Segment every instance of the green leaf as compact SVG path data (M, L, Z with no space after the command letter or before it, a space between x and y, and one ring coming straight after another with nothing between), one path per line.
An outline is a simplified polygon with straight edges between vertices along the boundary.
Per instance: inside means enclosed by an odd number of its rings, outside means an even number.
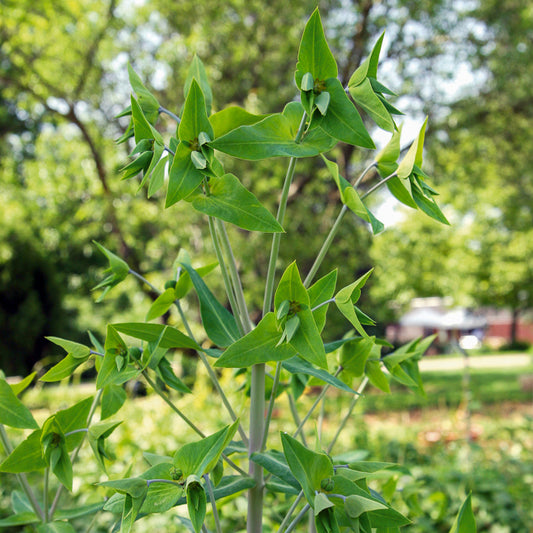
M181 447L175 454L173 460L175 467L182 470L184 477L192 475L200 477L214 468L222 453L233 437L238 428L238 420L215 433L196 442L189 443Z
M70 523L62 521L55 521L42 524L37 527L37 533L76 533L76 531Z
M326 370L328 369L324 346L318 329L314 320L313 315L310 309L304 309L297 314L300 320L299 327L290 341L290 345L295 348L299 355L308 362Z
M413 198L417 206L425 213L432 218L444 224L449 225L449 222L440 209L434 199L427 196L423 193L417 181L411 181L412 187Z
M186 348L198 350L200 347L195 341L174 327L160 324L156 324L136 323L132 322L130 323L119 323L112 326L115 330L131 337L149 342L157 342L159 339L159 344L163 349L182 348Z
M10 383L10 386L14 394L17 396L20 394L31 384L37 373L33 372L20 381L16 383Z
M178 138L183 142L193 143L198 140L198 136L203 132L208 134L210 138L214 138L214 133L211 124L208 119L204 95L196 79L193 78L190 85L187 95L178 129Z
M193 287L192 282L188 273L179 267L180 269L180 274L175 287L175 298L180 299L184 297L189 291ZM212 271L218 266L218 262L214 262L204 266L198 267L195 269L198 275L203 277ZM178 257L178 264L185 261L179 256ZM191 265L190 259L187 259L187 264ZM183 249L179 251L181 255Z
M121 358L124 362L126 360L128 351L124 342L118 334L116 329L113 325L108 325L107 330L107 334L105 344L105 353L101 368L97 375L96 386L98 390L109 384L120 384L136 376L141 372L138 369L125 366L119 371L117 367L117 358Z
M361 377L364 373L366 362L371 353L375 343L375 337L369 337L367 338L357 338L346 343L342 347L340 357L340 363L344 370L356 377Z
M290 469L284 455L280 452L276 450L269 450L265 452L255 452L250 457L252 461L260 465L275 476L294 488L300 490L300 484L296 478L295 478Z
M189 67L184 87L184 97L187 98L193 81L194 80L198 83L204 98L207 116L211 113L211 109L213 97L211 89L208 80L204 65L198 56L195 54Z
M367 112L379 127L386 131L395 132L395 124L390 114L378 96L376 95L369 79L367 78L360 84L356 86L350 86L349 89L350 94L356 103Z
M376 154L375 160L377 164L377 169L381 176L386 177L393 173L398 168L397 161L401 152L400 142L402 126L394 131L389 141L377 155Z
M89 428L88 437L88 441L99 464L104 472L106 472L104 458L110 459L112 458L105 448L105 439L123 422L119 421L120 422L101 422L93 425Z
M314 377L339 389L354 394L353 390L343 382L334 376L324 370L315 368L309 363L299 357L294 357L288 360L287 360L282 363L283 368L293 374L301 374Z
M39 427L28 408L19 400L5 379L0 378L0 423L12 427L26 429L35 429Z
M308 157L318 155L321 150L321 146L315 146L305 141L300 143L294 142L295 134L287 117L282 114L274 114L252 125L241 126L216 139L208 145L213 148L237 158L252 160L259 160L274 157Z
M74 519L89 515L93 515L99 511L103 509L103 503L99 502L90 504L78 506L74 508L66 509L59 509L54 513L54 517L59 520L70 519Z
M287 267L280 280L275 294L274 303L276 310L286 300L300 304L302 304L309 308L310 302L309 296L302 282L298 268L295 261Z
M13 527L26 525L39 523L40 519L36 516L34 512L26 511L27 512L22 512L0 519L0 528L7 527Z
M93 401L93 397L89 397L68 408L58 411L55 415L55 420L59 425L64 434L80 429L87 428L87 421ZM75 448L81 443L86 433L80 432L66 436L66 441L67 451L71 452Z
M201 532L206 513L207 497L203 486L197 476L190 476L187 480L186 489L187 506L190 519L196 533L200 533Z
M376 234L383 230L383 226L372 214L364 204L356 190L348 181L339 174L338 165L334 162L330 161L322 155L322 158L336 183L340 193L341 201L353 212L362 219L371 224L374 234Z
M212 126L214 133L214 138L220 137L241 126L247 126L255 124L269 116L265 114L261 115L255 115L238 106L230 106L210 116L209 120Z
M152 125L156 121L159 113L159 103L155 97L145 86L140 78L135 72L128 62L128 71L130 84L137 96L144 113Z
M128 264L120 258L95 241L93 241L101 253L103 253L109 262L109 267L104 271L110 275L97 285L93 290L97 290L105 287L105 289L97 301L101 301L110 289L118 284L126 278L130 270Z
M52 342L57 345L61 346L64 350L74 358L85 359L90 356L90 349L82 344L67 340L56 337L46 337L46 339Z
M357 86L362 83L367 77L375 79L377 78L377 70L381 48L384 36L384 33L382 33L372 50L370 54L361 64L351 77L349 81L349 87Z
M317 533L340 533L340 531L336 516L333 508L327 508L322 509L324 510L315 517L315 525Z
M326 495L321 492L317 492L313 503L314 515L317 516L323 511L329 508L334 507L334 503L330 501Z
M400 163L396 172L399 178L408 178L413 171L415 165L422 167L422 158L424 139L428 118L426 117L417 137L413 142L404 158Z
M192 206L198 211L234 224L240 227L251 231L272 232L282 232L283 229L272 215L258 200L251 192L247 190L233 174L226 174L220 177L212 178L209 183L209 192L205 195L199 195L193 199Z
M175 291L173 288L169 288L159 295L156 299L152 304L146 316L146 321L152 320L161 316L167 312L174 302L176 298L175 295Z
M335 290L337 275L337 268L315 282L308 290L308 294L310 301L310 308L312 309L332 298ZM326 316L329 304L323 305L318 309L312 311L315 322L319 331L322 332L326 322Z
M39 429L33 432L13 450L9 456L0 464L0 471L10 473L18 473L36 471L45 468L46 464L42 456L42 451L40 442L41 430Z
M191 149L181 142L178 146L172 163L169 170L169 179L165 207L167 208L181 200L187 198L200 184L204 178L204 173L195 167L191 158Z
M231 313L218 302L205 283L193 268L185 263L182 263L183 268L188 272L197 293L200 303L200 311L203 325L209 338L217 345L221 347L226 347L238 340L240 334L235 319Z
M147 196L150 198L164 185L165 171L166 166L169 160L168 156L160 158L153 170L151 178L149 183Z
M296 350L288 344L284 344L278 345L282 335L277 326L277 322L274 313L271 312L266 314L256 327L249 333L228 347L221 357L216 361L214 366L236 368L246 368L256 364L277 361L281 361L291 358L296 354Z
M366 512L373 511L381 509L387 509L387 506L375 500L370 499L357 495L349 495L344 502L344 508L347 515L351 518L358 518L362 514Z
M84 361L76 358L69 354L62 359L62 360L47 371L40 379L41 381L46 382L53 382L61 380L73 374L73 373Z
M169 387L179 392L187 394L192 392L178 377L174 372L170 363L165 357L159 363L156 368L156 372L159 378Z
M472 509L471 498L471 494L469 494L463 503L455 519L454 523L451 528L449 533L476 533L477 531L476 523L474 515Z
M358 300L361 294L361 289L364 285L372 272L371 270L348 286L340 290L335 297L335 302L338 308L341 312L352 324L363 337L368 338L368 335L363 328L355 310L354 305Z
M336 78L338 73L337 65L335 59L330 50L325 38L324 32L319 12L317 7L306 24L301 41L298 54L298 61L295 74L295 80L298 87L301 88L302 79L307 73L311 74L312 78L325 81L329 78Z
M330 78L325 82L326 91L330 93L330 101L327 112L325 116L314 116L313 121L323 129L326 133L339 140L355 146L360 146L366 148L374 149L375 145L369 135L357 110L346 94L340 82L337 78Z
M137 144L144 139L154 139L158 144L164 145L164 141L160 133L154 128L151 125L144 114L142 107L132 95L131 98L131 104L132 118L135 137L135 141Z
M334 472L331 460L326 454L313 452L285 433L281 433L281 438L285 457L291 471L302 487L307 500L312 505L314 500L315 491L321 491L321 483L323 479L333 476Z
M62 485L66 487L69 491L72 491L73 475L72 464L67 449L65 436L60 426L53 415L43 425L40 439L43 452L43 456L46 463Z
M390 393L390 386L388 380L386 376L381 369L381 363L378 361L368 360L365 367L365 373L369 380L371 384L386 393Z
M104 387L101 399L101 419L103 420L118 412L125 402L127 398L126 392L120 385L110 384Z

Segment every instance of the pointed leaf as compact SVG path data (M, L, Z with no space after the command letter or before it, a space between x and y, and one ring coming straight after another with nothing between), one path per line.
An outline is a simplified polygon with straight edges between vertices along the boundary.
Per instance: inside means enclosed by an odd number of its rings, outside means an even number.
M189 89L178 129L178 136L181 141L185 141L191 143L198 140L198 136L203 132L207 133L211 139L214 137L213 129L208 119L204 95L196 79L193 78Z
M47 466L42 456L42 452L40 440L41 434L40 429L33 432L13 450L9 456L0 464L0 472L17 473L28 472L40 470Z
M190 90L193 79L198 83L204 97L207 116L211 113L212 99L213 101L212 91L210 87L204 65L200 58L195 54L191 63L184 86L184 97L186 98Z
M283 368L293 374L298 374L312 376L341 390L354 394L354 391L343 382L331 374L324 370L315 368L309 363L299 357L294 357L282 363Z
M161 316L167 312L173 304L176 298L174 289L169 288L159 295L156 299L152 304L146 316L146 321L150 321Z
M256 452L251 455L251 460L260 465L269 472L294 488L300 490L300 485L299 483L292 473L289 467L284 455L280 452L276 450L269 450L265 452Z
M19 400L5 379L0 378L0 423L11 427L27 429L35 429L39 427L28 408Z
M209 193L205 195L199 195L192 202L193 207L198 211L234 224L240 227L251 231L274 232L282 232L283 229L272 215L258 200L251 192L247 190L233 174L226 174L221 177L211 179L209 183Z
M310 301L310 306L312 310L319 305L331 299L335 291L337 276L337 270L335 269L315 282L308 290L308 294ZM319 331L321 332L325 326L327 310L330 304L324 305L313 311L312 311L315 322Z
M104 387L101 399L101 419L103 420L118 412L125 402L127 398L127 394L123 387L117 385L111 384Z
M85 359L90 355L90 348L89 348L82 344L67 340L56 337L46 337L46 339L52 342L57 345L61 346L64 350L74 358Z
M349 87L356 86L360 84L368 77L376 79L377 77L377 70L381 48L384 36L384 33L382 33L372 50L370 54L361 64L351 77L349 81Z
M159 341L160 346L165 349L179 348L200 349L200 346L192 339L174 327L160 324L135 323L119 323L112 326L115 330L131 337L149 342L155 342Z
M322 24L319 12L317 7L306 24L302 37L299 49L297 68L295 75L296 84L300 89L303 77L308 73L312 74L313 79L325 80L329 78L336 78L338 73L337 65L326 41Z
M337 78L330 78L325 83L326 89L330 94L330 101L327 112L325 116L314 116L313 121L321 127L326 133L339 140L355 146L360 146L366 148L374 149L375 145L369 135L357 110L346 94L340 82Z
M169 361L164 357L159 363L156 368L156 372L159 378L169 387L179 392L187 394L192 392L178 377L174 372L172 366Z
M226 308L221 305L211 292L205 283L195 270L183 262L182 267L188 272L197 293L200 303L200 311L203 325L209 338L216 344L221 347L226 347L238 340L240 334L234 317Z
M471 498L471 494L469 494L463 503L461 507L451 528L449 533L476 533L477 530L475 518L472 509Z
M270 115L255 115L238 106L231 106L220 111L210 116L209 120L212 126L214 133L214 138L220 137L241 126L253 125Z
M395 125L390 113L388 111L380 99L376 95L369 79L367 78L360 84L349 88L350 94L356 103L367 112L379 127L386 131L395 132Z
M400 163L396 172L399 178L408 178L411 174L415 165L422 167L422 156L425 133L425 131L427 124L428 118L426 117L417 137L413 142L404 158Z
M40 379L41 381L46 382L52 382L61 380L72 375L73 373L84 361L80 359L74 357L70 354L66 355L62 360L47 371Z
M274 313L271 312L266 314L256 327L249 333L227 348L220 358L216 362L214 366L236 368L246 368L256 364L269 362L280 361L291 358L296 354L296 350L291 346L285 343L278 345L282 333L278 330L277 323Z
M204 178L203 172L195 167L191 158L191 149L183 143L179 143L172 164L169 170L169 180L165 207L167 208L181 200L187 198L200 184Z

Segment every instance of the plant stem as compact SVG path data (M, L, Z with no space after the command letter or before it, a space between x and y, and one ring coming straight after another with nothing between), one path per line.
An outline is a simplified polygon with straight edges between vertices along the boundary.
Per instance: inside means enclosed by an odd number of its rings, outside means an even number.
M172 118L178 123L182 122L181 121L180 117L179 117L175 114L162 106L160 106L158 111L160 112L158 113L162 113L166 114Z
M217 376L206 357L205 353L201 351L197 351L197 353L219 395L233 422L235 422L238 418L233 409L221 386ZM178 299L174 303L177 308L185 328L190 338L195 340L194 336ZM246 447L248 444L248 438L241 424L239 424L238 429L239 433L244 444Z
M265 364L257 364L252 366L251 373L251 386L250 423L249 458L255 451L261 451L263 439L264 431L265 391ZM263 468L258 464L253 461L249 461L249 474L255 481L255 486L249 490L248 497L248 505L247 528L247 533L261 533L262 529L263 494L264 490L263 483Z
M353 397L347 413L344 417L340 424L334 437L327 450L328 455L331 452L338 438L343 430L351 415L358 401L365 389L369 381L368 377L366 375L358 387L357 393Z
M25 473L18 473L16 476L19 483L24 491L36 515L43 521L45 520L45 514L39 504L31 487L28 482ZM13 450L6 431L4 425L0 423L0 440L3 446L6 455L10 455Z
M153 389L178 416L191 428L200 436L203 438L206 436L180 409L176 407L174 403L168 398L158 386L151 378L146 370L142 370L142 374L147 382Z
M207 491L210 501L212 507L215 524L216 529L217 533L222 533L222 530L219 517L215 499L213 487L208 474L206 474L202 477L204 477L206 483Z
M354 189L358 189L357 188L363 180L367 173L371 171L374 167L377 167L378 162L374 161L360 174L353 186Z
M226 291L234 317L236 318L237 323L241 336L244 332L244 327L239 310L234 289L230 280L223 253L222 252L220 241L215 227L215 223L213 217L208 217L209 228L214 248L220 267Z
M295 500L287 512L277 532L278 533L282 533L283 529L286 527L292 516L300 501L303 497L304 495L303 491L300 491L300 492Z
M50 468L46 467L44 471L43 490L43 502L44 516L45 514L44 520L46 524L49 521L48 506L49 501L48 500L49 480Z
M311 508L309 503L307 503L300 512L289 525L285 531L284 533L289 533L294 530L297 525L303 518Z
M301 431L302 431L303 427L314 411L315 409L320 403L324 397L331 385L327 384L322 388L322 390L309 410L300 423L296 431L293 435L295 439ZM340 365L335 372L334 377L337 377L344 368Z
M145 278L142 275L131 269L128 272L137 278L142 282L152 289L152 290L158 294L161 294L161 292Z
M86 424L88 429L89 428L95 413L101 397L103 393L103 389L99 389L97 393L94 398L88 415ZM64 489L64 485L59 485L57 490L53 501L48 514L49 518L53 519L54 514L58 504L61 496ZM76 449L72 453L70 458L72 465L76 460L78 455L84 442L87 432L86 432Z
M261 448L261 452L265 450L267 444L269 428L272 417L276 395L275 397L274 392L278 390L279 385L281 373L281 362L277 362L273 381L272 390L269 401L266 418L265 419Z
M307 288L311 283L323 261L339 228L343 218L349 208L344 204L333 226L327 236L310 270L304 281L304 286ZM395 172L379 182L361 196L361 200L363 200L389 180L396 176ZM373 165L369 165L363 172L356 182L356 185L360 183L365 174L371 169Z
M254 327L249 315L239 274L235 258L227 232L225 224L217 218L216 223L221 244L228 261L227 263L231 279L237 302L237 306L241 315L241 319L243 324L245 333L249 333Z
M279 254L279 250L282 233L274 233L272 241L271 251L270 255L265 288L263 308L263 316L267 314L270 310L272 303L276 266ZM289 192L295 170L296 158L291 157L288 166L282 191L276 219L279 224L283 226ZM300 142L303 136L307 117L306 113L304 113L297 133L295 138L295 142Z

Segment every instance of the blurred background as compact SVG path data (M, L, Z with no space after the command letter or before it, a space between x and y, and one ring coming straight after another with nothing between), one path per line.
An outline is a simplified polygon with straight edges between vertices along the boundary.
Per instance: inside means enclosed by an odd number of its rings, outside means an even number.
M101 305L91 291L101 277L102 258L91 241L96 240L123 257L131 266L157 284L172 276L171 267L179 248L188 249L196 265L214 257L201 219L180 205L164 211L161 195L148 200L135 180L121 181L119 171L131 147L114 143L128 123L113 117L128 104L130 91L126 67L128 60L166 108L179 112L184 101L182 83L194 52L203 60L215 94L215 110L236 103L255 113L276 112L297 96L293 76L300 35L315 1L191 1L2 0L0 24L0 365L8 374L25 373L49 351L44 334L84 340L88 329L101 334L108 319L143 318L151 297L131 281L112 291ZM533 304L533 155L529 141L533 124L532 79L533 6L521 0L450 1L446 0L319 1L329 41L338 60L340 76L345 84L383 30L387 30L380 68L380 80L400 95L393 103L406 113L403 143L411 142L425 115L429 115L425 163L451 226L438 225L419 211L407 213L385 192L372 200L372 207L387 229L372 240L367 225L349 216L322 269L322 274L339 265L341 283L376 266L362 308L377 321L382 335L387 325L396 324L389 334L395 341L409 335L410 310L423 307L441 315L460 308L481 318L477 328L455 327L454 337L474 334L493 347L526 348L533 339L530 310ZM283 263L300 256L300 269L305 273L339 209L338 192L319 161L299 162L290 199L287 233L282 246ZM270 237L232 230L241 259L245 288L253 310L259 310ZM230 167L273 212L286 162L231 163ZM375 154L344 145L334 153L346 178L353 180ZM428 332L448 327L424 322L414 324ZM342 324L328 331L329 340L342 333ZM163 118L160 129L170 131L176 126ZM374 131L380 144L386 143L388 134ZM450 330L439 338L444 350Z
M412 468L413 477L400 482L405 503L418 522L409 532L447 531L465 492L474 487L478 531L530 533L533 429L531 343L533 339L533 91L533 3L522 0L340 0L318 2L344 85L385 29L386 33L379 71L380 81L400 95L391 102L406 114L402 144L409 145L427 114L430 118L423 164L451 226L440 225L420 211L406 211L386 191L372 197L371 208L387 229L373 238L365 222L348 216L319 274L339 266L339 287L375 266L361 301L362 309L379 323L375 332L398 344L421 334L438 333L432 353L452 352L456 340L472 355L469 374L460 358L445 368L422 367L427 397L416 397L397 385L392 396L372 390L361 404L369 415L357 414L344 446L354 446L373 460L400 462ZM190 252L194 266L215 260L203 218L179 204L165 211L161 193L148 200L136 180L122 181L119 171L132 147L114 144L127 127L127 119L114 118L129 103L128 60L164 106L178 114L184 102L183 81L194 53L203 60L213 89L215 111L235 103L254 113L277 112L298 95L293 78L301 32L317 1L297 0L196 0L1 0L0 9L0 366L8 376L23 375L58 361L62 356L43 336L53 335L88 343L88 329L102 340L108 321L143 320L154 296L129 278L99 303L92 289L102 279L105 260L92 243L94 239L125 259L131 267L160 287L173 276L172 266L180 248ZM280 267L298 256L300 271L306 272L340 208L337 189L320 160L298 162L281 250ZM239 257L245 290L254 318L258 318L271 237L229 229ZM168 454L187 430L168 423L165 407L149 396L132 403L125 417L143 424L144 448ZM281 159L267 163L227 162L227 166L274 212L287 161ZM36 387L24 399L44 417L50 411L89 393L86 389ZM117 430L115 474L124 471L140 454L136 431L125 425ZM376 153L342 145L333 152L346 179L353 181ZM218 413L204 375L196 375L191 357L189 369L183 364L184 379L195 388L194 402L214 403L202 413ZM326 341L345 333L345 322L332 316ZM335 397L328 404L331 432L342 406ZM379 145L386 144L389 135L367 122ZM96 466L85 467L82 487L93 484ZM206 277L207 284L222 297L222 288L217 274ZM484 355L497 350L499 365L481 365ZM161 116L160 131L173 132L176 123ZM238 531L240 526L226 513L225 531ZM203 422L216 428L220 421L214 414ZM198 407L189 396L181 400L194 412ZM8 480L0 507L7 509ZM179 325L179 318L169 313L164 319ZM193 297L185 305L195 312ZM285 413L276 422L283 428ZM145 431L153 423L158 431Z

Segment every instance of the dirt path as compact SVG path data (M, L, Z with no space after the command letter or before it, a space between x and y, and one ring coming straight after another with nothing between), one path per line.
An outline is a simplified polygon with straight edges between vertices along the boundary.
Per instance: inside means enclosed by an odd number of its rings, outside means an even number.
M532 362L532 356L528 354L508 354L506 355L478 356L468 357L468 363L471 368L511 368L519 366L529 366ZM455 371L464 368L464 357L429 356L423 358L419 364L420 371Z

